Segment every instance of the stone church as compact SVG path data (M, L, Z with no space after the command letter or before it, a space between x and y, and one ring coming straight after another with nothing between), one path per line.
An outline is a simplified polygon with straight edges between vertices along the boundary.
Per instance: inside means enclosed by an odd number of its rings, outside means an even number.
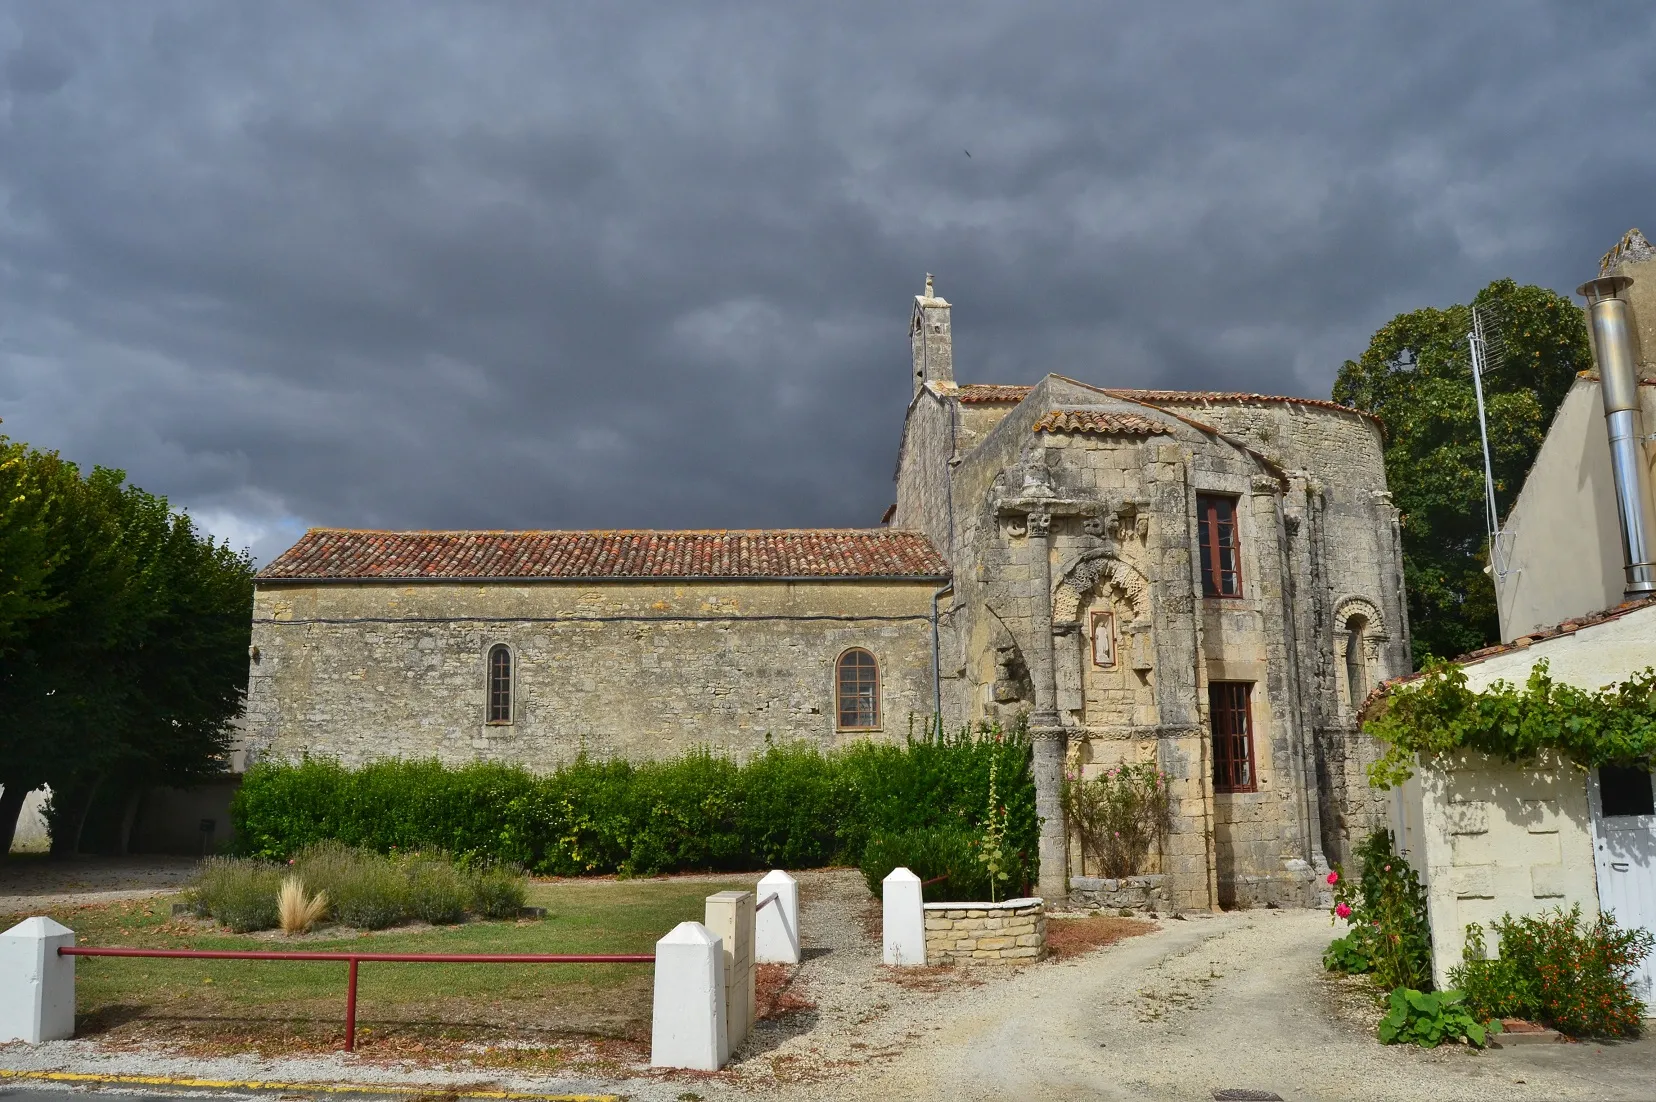
M546 769L580 754L662 757L703 745L744 757L772 742L902 738L940 712L947 725L1026 718L1035 742L1043 896L1057 899L1085 866L1063 825L1058 793L1065 769L1089 774L1128 761L1156 761L1173 779L1175 827L1159 860L1178 908L1313 900L1321 871L1383 817L1362 772L1373 754L1355 729L1354 710L1371 687L1410 668L1397 515L1385 486L1381 427L1369 416L1327 401L1238 393L1116 389L1050 374L1033 387L956 383L950 308L928 280L910 319L913 387L896 469L896 500L880 528L851 530L398 532L314 529L258 574L248 701L238 757L245 762L323 753L353 764L384 756L506 761Z

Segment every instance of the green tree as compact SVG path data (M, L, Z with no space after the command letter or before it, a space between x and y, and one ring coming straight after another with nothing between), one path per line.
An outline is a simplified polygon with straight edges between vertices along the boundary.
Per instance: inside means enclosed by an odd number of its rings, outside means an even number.
M253 572L248 558L198 533L187 516L171 512L165 500L126 484L123 472L97 467L87 477L55 455L9 445L4 453L32 472L47 505L29 514L39 531L15 541L34 550L46 564L27 620L19 618L0 672L0 852L8 850L23 794L46 783L54 790L49 816L55 853L73 852L94 799L122 801L130 812L141 789L154 784L190 784L220 770L245 689ZM0 549L9 546L10 528L0 536Z
M1453 657L1499 640L1494 586L1486 570L1489 560L1482 459L1468 340L1473 311L1465 304L1443 309L1425 308L1395 317L1375 333L1361 359L1344 363L1334 388L1334 400L1378 415L1386 427L1385 463L1389 485L1401 517L1402 549L1415 663L1419 667L1428 656ZM1503 279L1481 290L1471 304L1492 319L1499 352L1483 382L1496 498L1502 511L1511 508L1557 409L1578 373L1593 366L1581 310L1570 300L1547 289Z

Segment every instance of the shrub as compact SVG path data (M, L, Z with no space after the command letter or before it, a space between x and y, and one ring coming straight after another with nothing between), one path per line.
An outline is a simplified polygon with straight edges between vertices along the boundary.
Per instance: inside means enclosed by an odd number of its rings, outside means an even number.
M384 857L335 842L324 842L305 848L292 860L296 874L325 892L331 901L331 913L338 922L360 929L381 929L403 921L408 912L409 883L402 871Z
M469 882L470 898L469 906L472 911L487 918L496 919L517 918L526 902L526 888L523 876L516 871L501 867L494 867L473 872Z
M1490 1020L1482 1023L1464 1004L1462 991L1450 991L1427 993L1399 986L1390 993L1388 1012L1377 1025L1377 1037L1383 1044L1410 1043L1429 1048L1448 1041L1464 1041L1476 1047L1484 1047L1489 1033L1501 1031L1500 1021Z
M1347 880L1338 865L1329 878L1335 889L1334 916L1350 921L1351 930L1324 954L1324 965L1334 971L1360 971L1372 974L1377 985L1387 989L1430 990L1432 976L1430 931L1425 893L1413 868L1394 852L1393 835L1387 830L1378 830L1355 849L1363 864L1359 881ZM1359 969L1345 967L1346 963L1367 965Z
M1151 762L1108 769L1091 780L1082 779L1078 772L1067 774L1061 792L1066 819L1078 835L1083 855L1093 857L1102 876L1113 878L1131 877L1144 871L1151 847L1160 845L1171 828L1171 801L1167 776Z
M1645 1008L1632 987L1633 974L1656 940L1648 929L1621 929L1608 913L1587 924L1577 904L1568 913L1559 909L1542 916L1504 916L1492 924L1499 939L1499 958L1489 959L1481 926L1467 926L1465 962L1450 972L1452 982L1466 990L1468 1005L1480 1016L1515 1017L1538 1021L1571 1037L1638 1037Z
M902 745L858 743L826 753L807 744L771 748L743 765L702 750L665 762L636 764L581 758L544 776L494 763L449 768L438 763L385 760L352 770L330 760L258 764L249 770L231 808L239 846L248 854L278 861L325 840L380 852L444 850L464 866L512 865L551 875L806 867L860 860L873 833L947 827L974 834L985 826L991 762L998 776L997 806L1005 808L1006 892L1025 891L1036 876L1039 826L1030 767L1030 743L1024 732L984 728L936 737L911 738Z
M282 869L270 863L251 859L212 857L202 861L191 890L197 908L237 933L274 928L279 922L278 896L283 878Z
M946 878L922 887L923 897L926 902L988 900L990 885L985 865L979 860L978 845L973 837L960 830L944 827L875 834L869 840L859 867L870 891L879 897L885 876L898 867L906 867L924 882Z
M401 870L407 881L406 906L409 915L435 925L456 924L464 919L467 903L472 894L469 883L448 859L425 856L415 856L404 860Z

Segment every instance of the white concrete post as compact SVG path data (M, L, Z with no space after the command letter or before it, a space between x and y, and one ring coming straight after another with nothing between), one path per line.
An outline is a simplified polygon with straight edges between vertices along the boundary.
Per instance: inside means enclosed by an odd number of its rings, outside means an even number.
M710 932L721 939L724 952L724 979L726 995L726 1019L729 1052L733 1054L745 1040L756 1019L754 952L755 930L755 901L753 893L744 891L726 891L707 896L705 904L705 925Z
M0 935L0 1042L21 1041L32 1043L73 1037L75 1004L74 957L58 955L57 948L74 946L75 933L49 917L30 917Z
M724 953L720 939L698 922L683 922L656 943L651 1058L652 1066L717 1071L727 1062L729 1054L725 1013Z
M921 880L918 876L905 867L897 867L882 881L884 964L894 966L919 966L926 964L924 915Z
M798 964L801 959L799 916L799 893L797 880L785 871L773 870L760 880L757 890L755 946L756 962ZM766 898L774 894L775 900L766 906Z

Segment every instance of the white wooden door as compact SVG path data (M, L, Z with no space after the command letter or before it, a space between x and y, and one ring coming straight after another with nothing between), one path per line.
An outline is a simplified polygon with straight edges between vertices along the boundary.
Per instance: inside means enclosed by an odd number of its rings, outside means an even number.
M1656 814L1604 814L1605 801L1600 769L1589 772L1589 792L1593 826L1596 873L1601 909L1611 913L1622 927L1641 926L1656 932ZM1649 1006L1656 983L1656 953L1646 958L1635 980L1640 996Z

